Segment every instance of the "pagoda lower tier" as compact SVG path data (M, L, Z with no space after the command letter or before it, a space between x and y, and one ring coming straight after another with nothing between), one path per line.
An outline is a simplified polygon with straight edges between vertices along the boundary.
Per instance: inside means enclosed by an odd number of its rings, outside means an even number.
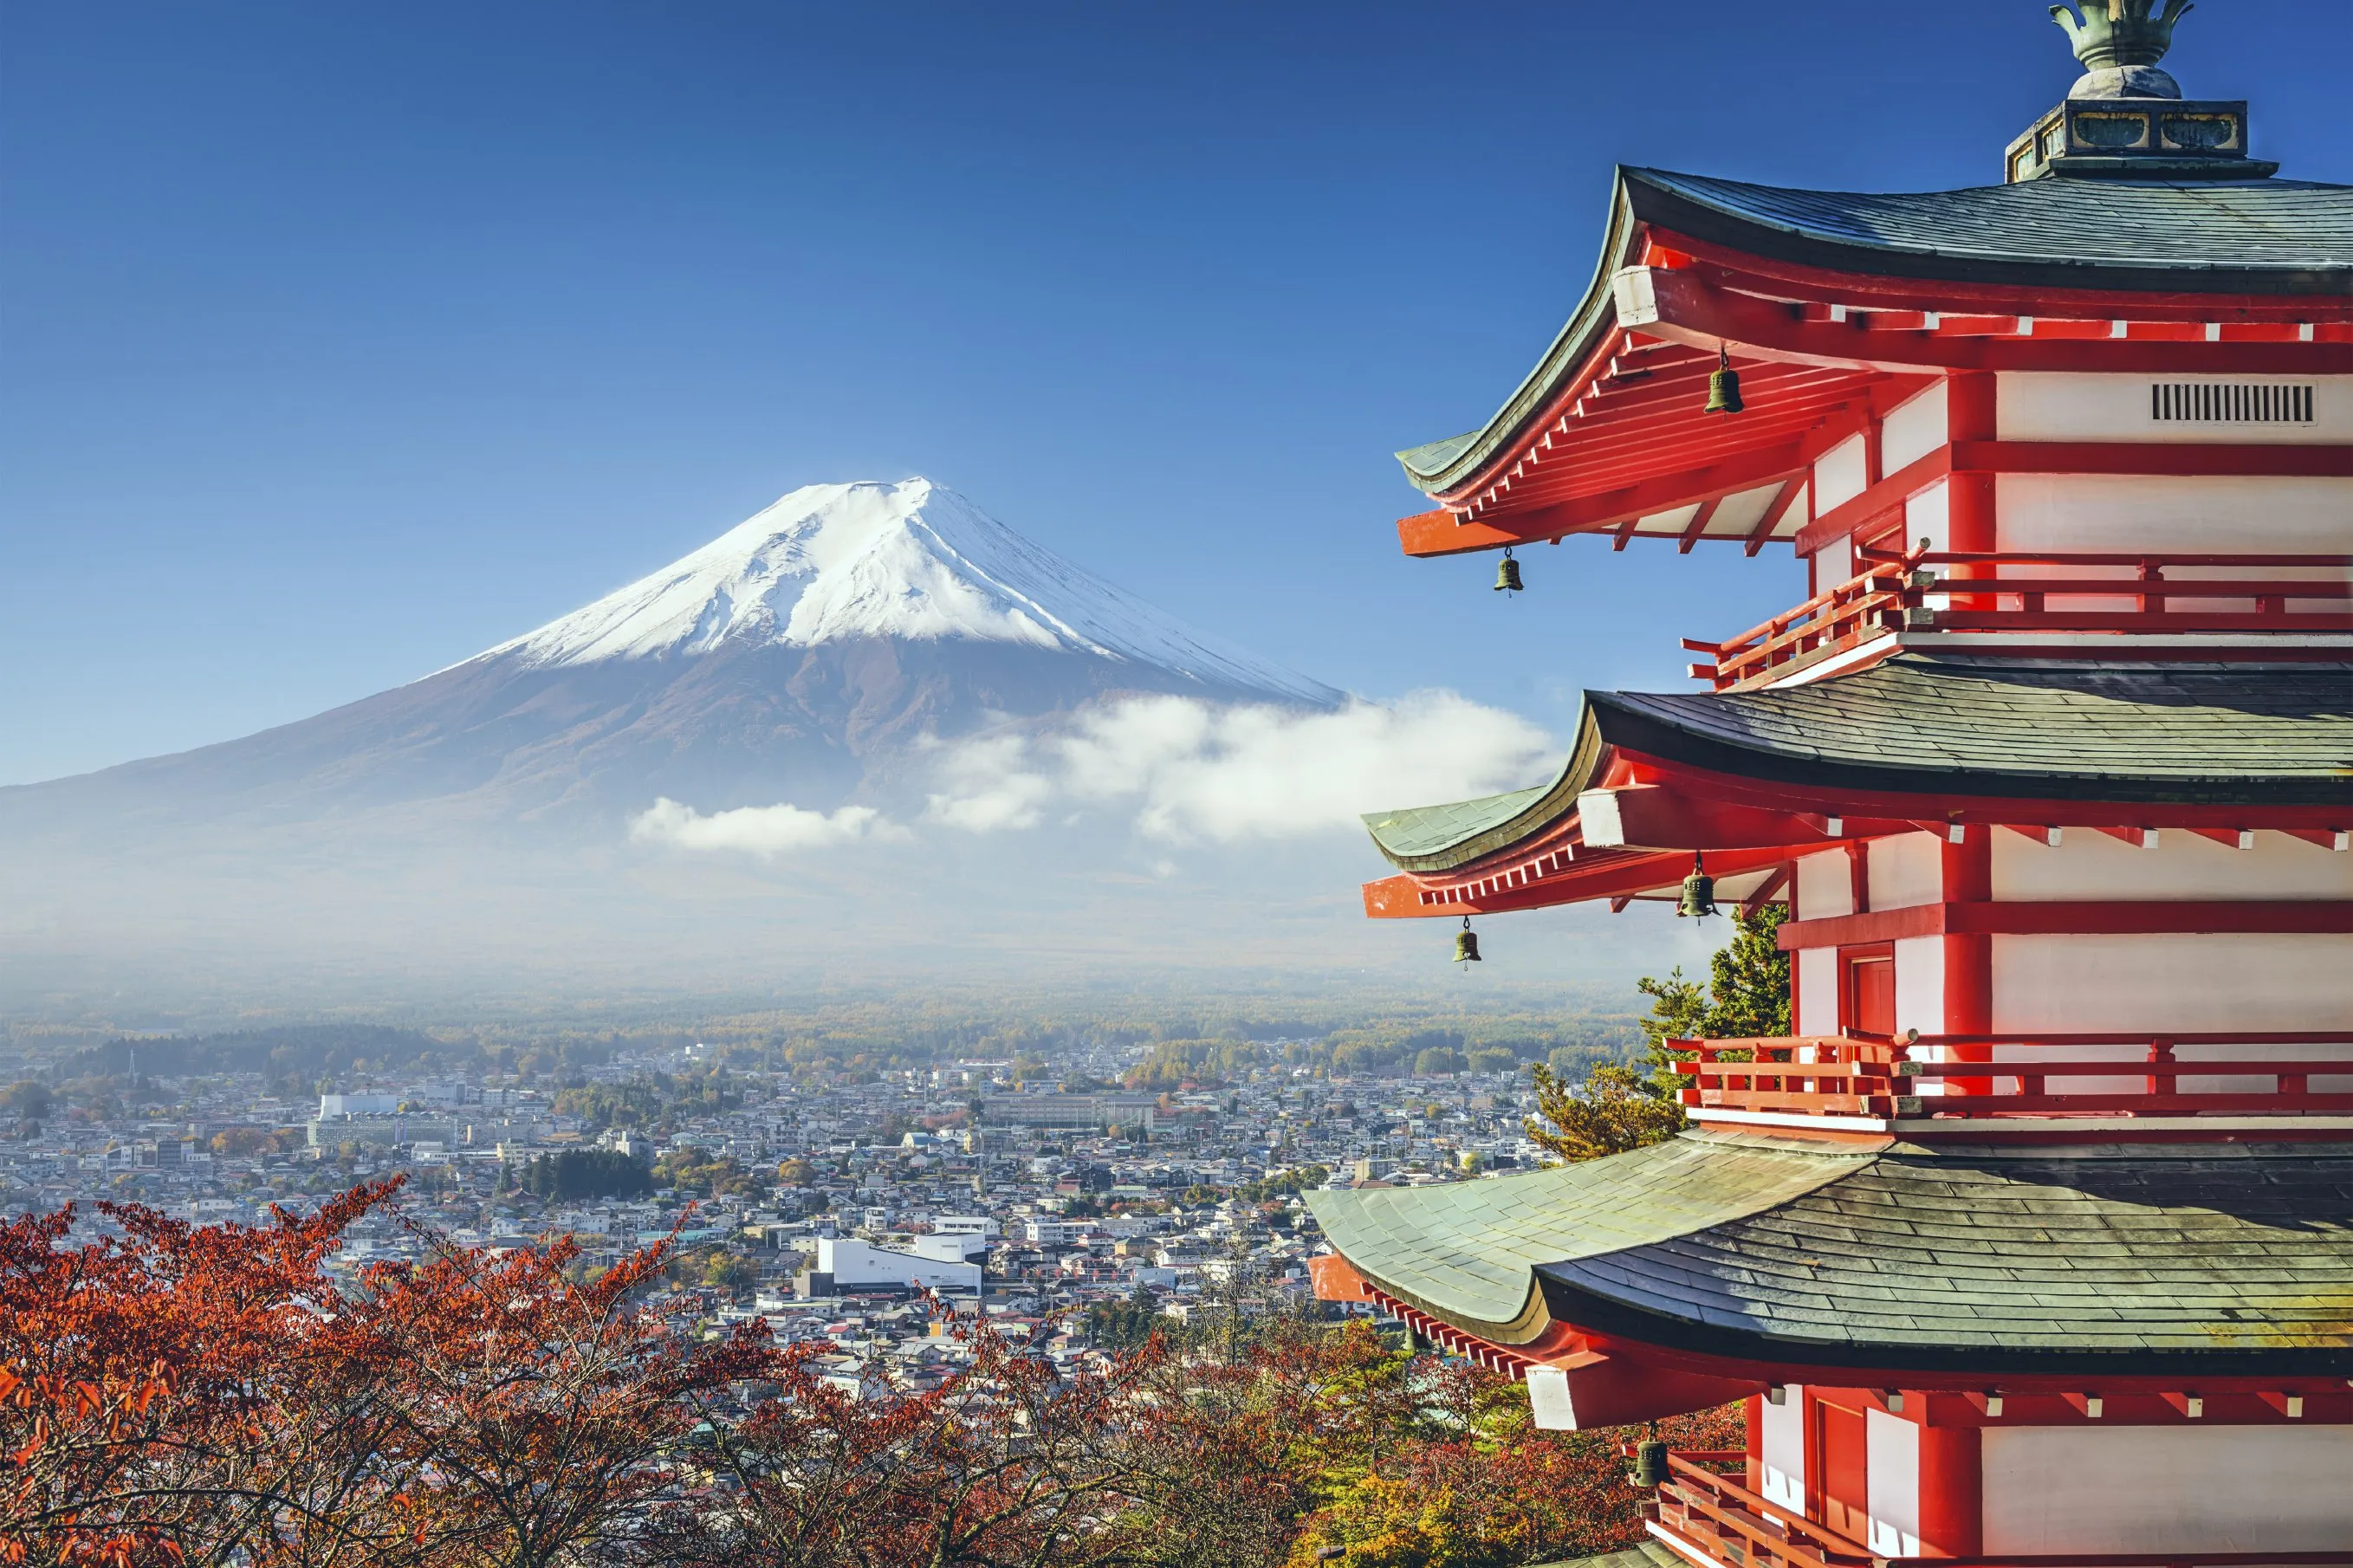
M1672 1457L1650 1531L1682 1558L1701 1564L1831 1564L1940 1558L2079 1563L2353 1562L2344 1491L2353 1456L2353 1143L2179 1147L2114 1143L2027 1151L1704 1130L1622 1155L1491 1181L1312 1194L1311 1205L1335 1252L1316 1261L1319 1295L1395 1314L1428 1340L1525 1381L1538 1426L1589 1429L1747 1400L1746 1451Z
M1683 1102L1698 1122L1934 1139L2353 1138L2353 818L2342 758L2353 754L2353 678L2331 665L2150 665L1901 654L1863 669L1757 690L1677 694L1590 693L1573 753L1551 782L1514 795L1368 816L1374 838L1401 872L1364 889L1375 917L1461 918L1577 901L1681 900L1691 884L1727 908L1785 907L1776 940L1792 957L1790 1035L1773 1039L1683 1042Z

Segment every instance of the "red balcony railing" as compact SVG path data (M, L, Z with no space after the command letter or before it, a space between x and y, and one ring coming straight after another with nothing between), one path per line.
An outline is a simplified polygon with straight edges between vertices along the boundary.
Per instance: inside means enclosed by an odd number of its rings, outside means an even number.
M2352 1031L1907 1036L1890 1039L1864 1036L1672 1040L1669 1046L1692 1057L1675 1063L1686 1107L1799 1115L1922 1118L2353 1114L2353 1089L2313 1087L2320 1078L2353 1084ZM2337 1047L2314 1057L2211 1055L2216 1047L2242 1052L2287 1047ZM1942 1093L1920 1093L1928 1083L1941 1087Z
M1729 1568L2328 1568L2353 1563L2353 1551L2263 1551L2249 1552L2068 1553L2051 1555L1887 1556L1757 1496L1721 1471L1742 1467L1738 1458L1705 1452L1669 1456L1670 1479L1659 1488L1656 1525L1689 1555Z
M1992 632L2027 634L2353 633L2353 555L1915 551L1902 554L1864 550L1862 574L1722 644L1683 639L1683 647L1712 656L1714 663L1692 665L1691 673L1722 689L1756 684L1893 632ZM2336 577L2278 575L2296 572L2341 574Z

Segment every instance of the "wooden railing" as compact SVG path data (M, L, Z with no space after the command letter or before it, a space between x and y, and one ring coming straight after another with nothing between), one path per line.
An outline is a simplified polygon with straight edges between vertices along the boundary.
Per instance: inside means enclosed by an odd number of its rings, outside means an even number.
M2353 1563L2353 1551L2277 1551L2238 1552L2093 1553L1888 1556L1755 1494L1723 1473L1727 1455L1670 1453L1670 1479L1659 1488L1655 1528L1686 1553L1730 1568L2329 1568Z
M2220 1033L2108 1033L1796 1037L1671 1040L1668 1048L1691 1057L1674 1063L1686 1108L1802 1115L1915 1119L2081 1116L2353 1115L2353 1089L2313 1088L2314 1079L2337 1078L2353 1084L2353 1049L2339 1048L2319 1058L2179 1056L2213 1047L2353 1047L2353 1031L2247 1032ZM2183 1079L2213 1079L2244 1087L2181 1089ZM2136 1048L2135 1058L2100 1057L2098 1051ZM1942 1093L1918 1092L1932 1082Z
M1712 656L1713 663L1691 665L1691 673L1722 689L1759 683L1799 662L1810 663L1891 632L2116 633L2353 633L2353 555L2015 552L1968 552L1915 550L1906 552L1860 551L1861 574L1721 644L1683 638L1683 647ZM2334 578L2275 575L2296 571L2337 572Z

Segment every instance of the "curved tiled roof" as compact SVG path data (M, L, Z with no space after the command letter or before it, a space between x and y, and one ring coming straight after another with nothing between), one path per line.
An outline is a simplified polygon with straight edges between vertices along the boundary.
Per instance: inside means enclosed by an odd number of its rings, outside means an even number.
M1421 874L1453 869L1544 833L1572 811L1609 745L1744 777L1861 790L2096 800L2119 804L2353 805L2353 674L2335 664L2208 666L1978 658L1912 653L1807 684L1738 692L1588 693L1570 763L1548 785L1479 800L1371 814L1365 819L1377 847L1399 868Z
M1877 251L1886 257L2057 269L2060 273L2112 270L2137 277L2140 287L2179 287L2180 272L2266 273L2297 291L2353 291L2353 187L2285 180L2168 182L2061 178L1919 194L1813 192L1651 170L1628 170L1625 176L1663 197L1641 215L1689 232L1690 224L1672 222L1663 208L1677 201L1750 234L1760 227L1822 246Z
M2054 1373L2115 1370L2120 1357L2221 1375L2344 1374L2353 1370L2353 1148L2287 1145L2219 1147L2185 1153L2131 1148L2022 1153L1931 1153L1896 1146L1863 1153L1688 1133L1670 1144L1528 1176L1436 1187L1313 1194L1314 1214L1348 1263L1386 1292L1497 1343L1528 1343L1554 1321L1660 1345L1748 1360L1824 1366Z
M1440 1318L1495 1337L1528 1310L1536 1268L1575 1255L1654 1245L1768 1209L1851 1172L1858 1156L1685 1137L1609 1159L1487 1181L1359 1192L1308 1194L1309 1205L1334 1247L1390 1294Z
M2185 182L2055 178L1945 192L1884 194L1807 191L1640 168L1620 168L1598 271L1567 322L1525 380L1481 429L1397 453L1410 481L1429 494L1442 493L1481 471L1546 406L1616 321L1609 285L1641 225L1651 224L1759 256L1852 272L2035 288L2353 297L2353 186L2278 180Z
M1675 694L1596 693L1587 699L1604 740L1669 759L1777 782L1834 783L1845 788L2147 803L2272 805L2353 804L2353 676L2336 664L2199 666L1913 656L1893 658L1861 671L1801 685L1740 692Z

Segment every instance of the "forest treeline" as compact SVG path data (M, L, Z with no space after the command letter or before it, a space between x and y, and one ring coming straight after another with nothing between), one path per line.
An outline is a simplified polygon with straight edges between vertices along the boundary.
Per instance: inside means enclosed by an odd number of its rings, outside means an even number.
M106 1207L113 1237L77 1240L70 1213L15 1220L0 1235L0 1562L401 1568L883 1568L887 1565L1183 1568L1507 1568L1545 1556L1613 1550L1642 1535L1617 1434L1535 1432L1520 1390L1493 1374L1392 1346L1361 1321L1335 1326L1277 1313L1213 1352L1176 1351L1142 1323L1142 1343L1078 1370L1058 1370L1038 1340L940 1310L941 1343L957 1348L929 1377L856 1383L806 1347L778 1347L757 1321L721 1337L662 1310L668 1248L654 1246L590 1280L567 1242L488 1254L418 1232L428 1259L337 1275L327 1265L348 1226L398 1201L388 1183L261 1226L192 1227L132 1205ZM1668 1440L1709 1449L1737 1443L1737 1415L1720 1411L1663 1424Z
M1023 1083L1058 1080L1073 1053L1106 1048L1142 1058L1129 1084L1164 1089L1189 1081L1213 1086L1302 1068L1339 1076L1511 1070L1538 1061L1567 1075L1637 1054L1643 1039L1637 1013L1590 1005L1560 1011L1397 1008L1211 1013L1187 1006L1024 1016L871 1005L587 1030L551 1025L417 1028L342 1023L108 1040L47 1057L37 1077L79 1104L124 1096L154 1080L256 1073L295 1109L320 1093L379 1081L388 1074L416 1079L512 1074L525 1085L581 1091L584 1113L610 1125L645 1120L645 1108L601 1104L592 1072L622 1056L702 1045L669 1099L701 1090L685 1080L722 1069L766 1071L814 1085L861 1081L968 1060L994 1061Z

